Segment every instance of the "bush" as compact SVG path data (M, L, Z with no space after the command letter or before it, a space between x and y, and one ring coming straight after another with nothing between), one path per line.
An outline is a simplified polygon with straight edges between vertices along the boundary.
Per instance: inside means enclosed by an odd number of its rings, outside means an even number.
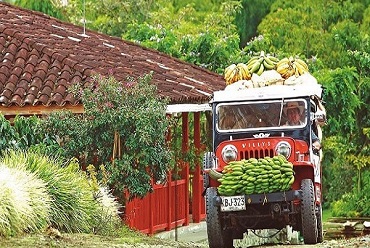
M348 194L343 195L341 199L332 203L332 215L338 217L357 217L361 214L357 211L359 206L358 204L359 196L355 194L350 193L346 193Z
M32 173L44 182L48 195L45 199L51 198L51 201L45 201L50 204L49 219L49 223L53 226L62 231L91 233L95 231L98 224L101 233L106 229L110 229L110 225L107 221L103 222L102 219L107 218L113 222L113 218L118 219L118 214L112 217L113 213L119 213L118 212L119 205L114 203L114 198L105 190L101 190L100 194L96 194L86 174L79 170L79 165L75 159L64 163L33 152L10 151L3 157L1 162L11 168L15 168L25 170ZM19 199L15 199L15 205L20 204ZM39 197L36 201L43 201L43 198ZM32 214L32 211L27 211L27 214Z
M370 169L364 169L363 173L358 175L360 175L360 185L361 189L355 188L350 192L345 194L338 200L332 203L332 210L333 216L350 217L366 216L370 216L370 207L368 203L370 198ZM359 178L355 178L356 180Z
M126 82L119 82L112 76L106 77L95 75L90 82L76 85L72 91L84 104L85 113L81 115L75 115L70 112L55 112L46 118L44 129L51 135L60 137L62 146L68 156L82 158L85 164L93 164L97 170L99 165L104 164L108 174L109 185L115 195L124 203L123 192L128 190L131 196L145 196L152 188L151 179L157 181L161 179L171 167L172 154L167 146L165 138L170 122L167 118L165 112L167 105L167 100L158 97L156 85L150 84L151 74L136 78L128 78Z
M42 180L38 179L35 174L25 170L21 166L12 168L8 168L5 164L0 164L0 187L1 191L0 198L0 236L8 237L19 234L25 231L30 232L39 231L46 227L49 222L49 217L51 200L46 189L45 184Z

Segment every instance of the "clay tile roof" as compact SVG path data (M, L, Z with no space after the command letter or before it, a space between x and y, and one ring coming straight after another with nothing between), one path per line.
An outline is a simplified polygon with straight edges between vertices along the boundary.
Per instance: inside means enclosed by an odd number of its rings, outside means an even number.
M142 47L137 44L89 30L83 32L83 27L73 25L34 11L27 10L5 3L0 3L0 106L4 107L19 106L62 106L66 104L75 105L80 104L79 99L75 99L68 91L68 87L73 83L86 80L95 73L106 75L113 73L117 80L124 81L127 76L139 76L154 71L152 82L157 86L159 96L171 98L171 103L203 103L208 101L213 91L223 89L225 84L222 76L194 65L179 60L154 50Z

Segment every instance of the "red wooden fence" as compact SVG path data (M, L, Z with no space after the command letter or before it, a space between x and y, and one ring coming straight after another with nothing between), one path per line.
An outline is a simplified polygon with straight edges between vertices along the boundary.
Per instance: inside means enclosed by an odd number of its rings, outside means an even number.
M153 234L159 231L170 230L179 226L188 225L190 221L199 222L205 218L204 198L200 195L194 195L194 192L199 192L199 189L192 191L191 199L186 197L189 193L189 179L173 180L175 181L170 180L171 176L169 174L167 183L154 185L154 191L142 199L137 198L127 203L125 209L125 223L132 228L147 234ZM194 203L200 202L200 206L189 207L189 202ZM194 213L194 207L199 209L199 213ZM191 209L193 218L191 221L189 209ZM195 199L193 198L202 198L203 200ZM194 176L193 178L192 183L194 186ZM198 183L199 186L203 185Z
M148 234L153 234L159 231L170 230L178 226L187 225L191 221L197 223L205 219L205 201L202 195L203 187L203 180L201 173L200 165L196 163L194 172L189 172L189 164L185 163L180 163L181 173L181 180L172 180L172 174L167 175L167 181L164 185L160 184L153 185L153 192L142 199L135 199L126 203L124 220L127 225L132 228ZM182 136L182 150L187 151L189 146L188 113L182 113L182 121L183 125ZM194 146L200 152L200 112L194 113ZM190 213L193 219L190 220Z

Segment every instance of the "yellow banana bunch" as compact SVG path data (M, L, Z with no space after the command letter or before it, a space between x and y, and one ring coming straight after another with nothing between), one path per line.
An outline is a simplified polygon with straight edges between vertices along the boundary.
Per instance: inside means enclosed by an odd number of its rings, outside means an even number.
M239 80L247 80L251 79L251 73L250 73L248 68L246 64L242 63L238 63L237 65L239 76Z
M237 73L236 64L233 64L229 65L226 69L225 67L224 74L224 78L226 82L226 85L229 85L237 81L235 78Z
M229 85L240 80L249 80L251 77L251 75L246 64L242 63L238 63L236 66L236 64L232 64L226 68L225 67L224 74L224 78L226 82L226 85Z
M265 70L272 70L276 68L276 65L279 60L275 57L271 55L267 54L265 54L262 50L260 54L261 55L254 56L247 62L247 66L251 74L256 73L257 75L261 75Z
M277 63L276 67L276 71L281 74L281 76L285 79L286 79L294 75L297 77L309 71L307 64L301 59L297 58L289 57L290 58L285 57Z
M308 65L303 60L299 58L295 58L293 62L295 66L296 73L294 74L303 75L305 73L309 72Z

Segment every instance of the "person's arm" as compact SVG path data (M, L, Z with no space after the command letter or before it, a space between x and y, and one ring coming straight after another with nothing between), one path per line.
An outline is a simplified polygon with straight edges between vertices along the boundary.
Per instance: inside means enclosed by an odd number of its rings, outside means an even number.
M315 134L313 130L311 130L312 145L313 147L314 152L318 152L321 148L321 145L320 140L316 134Z

